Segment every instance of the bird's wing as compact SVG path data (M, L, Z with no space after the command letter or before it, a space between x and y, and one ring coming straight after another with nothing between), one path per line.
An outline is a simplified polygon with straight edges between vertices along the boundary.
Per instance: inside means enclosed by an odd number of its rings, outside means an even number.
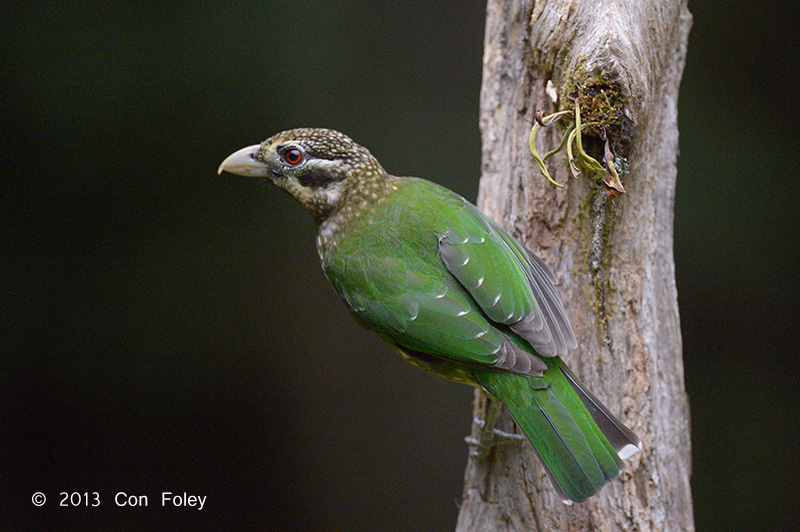
M439 253L447 268L469 292L490 320L508 326L527 341L542 356L560 356L576 346L575 336L554 286L555 277L547 265L471 204L463 200L464 208L451 210L447 218L447 228L440 236Z
M449 274L433 254L434 261L424 260L412 253L404 257L386 253L380 254L373 248L368 251L349 253L345 256L334 257L327 263L326 272L342 299L360 322L378 333L385 339L402 347L470 365L525 375L539 376L546 366L543 362L517 345L513 339L488 320L469 294L453 276Z

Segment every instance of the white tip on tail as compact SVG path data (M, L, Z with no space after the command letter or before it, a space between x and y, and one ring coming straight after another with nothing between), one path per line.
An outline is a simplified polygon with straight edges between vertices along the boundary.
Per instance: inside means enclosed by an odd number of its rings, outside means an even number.
M628 458L641 450L641 447L632 444L628 444L618 451L619 458L623 460L629 459Z

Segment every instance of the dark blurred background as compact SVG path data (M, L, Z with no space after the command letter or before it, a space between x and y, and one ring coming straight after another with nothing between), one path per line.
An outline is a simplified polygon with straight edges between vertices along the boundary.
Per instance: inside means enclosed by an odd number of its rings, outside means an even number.
M0 362L0 528L7 530L452 530L455 524L471 416L471 389L434 379L409 366L349 317L320 272L310 219L287 195L249 179L215 175L219 162L231 152L291 126L323 126L341 129L366 146L394 173L426 176L475 200L480 162L478 111L484 16L483 2L294 2L3 2L1 103L2 120ZM798 3L705 0L689 4L695 17L680 102L681 146L675 222L675 246L687 385L692 407L693 487L697 530L797 530L798 512L798 277L798 176ZM208 496L203 510L160 508L162 490ZM100 508L59 508L60 492L100 492ZM118 492L149 495L149 508L117 508L112 498ZM40 490L49 498L44 508L33 507L30 496Z

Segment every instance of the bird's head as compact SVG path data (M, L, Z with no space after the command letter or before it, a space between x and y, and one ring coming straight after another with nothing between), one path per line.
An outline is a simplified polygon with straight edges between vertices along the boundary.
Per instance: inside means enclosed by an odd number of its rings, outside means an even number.
M338 131L328 129L302 128L278 133L260 144L247 147L237 151L225 159L218 169L218 173L225 171L235 174L263 178L286 190L314 215L318 222L322 221L353 197L352 191L371 189L386 178L386 173L369 151Z

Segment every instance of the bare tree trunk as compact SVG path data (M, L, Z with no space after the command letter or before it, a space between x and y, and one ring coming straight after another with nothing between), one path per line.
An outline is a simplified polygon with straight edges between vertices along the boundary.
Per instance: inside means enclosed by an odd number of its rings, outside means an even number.
M457 528L458 532L515 530L580 531L592 530L683 531L694 529L690 483L690 443L688 403L684 387L681 341L673 260L673 209L678 144L677 101L691 20L685 0L544 0L488 0L480 122L483 142L483 169L479 205L550 264L561 282L559 289L578 336L579 347L565 358L571 367L605 404L642 438L643 450L627 461L624 473L587 502L566 507L559 499L528 445L497 445L486 460L470 458L465 475L465 488ZM573 105L568 96L593 95L607 99L619 112L619 120L606 131L617 158L627 160L628 170L622 177L627 194L609 200L603 183L585 173L571 178L565 158L554 157L548 165L553 176L566 186L559 190L540 175L527 146L536 108L550 112ZM544 150L557 146L565 127L556 125L542 130L539 141ZM475 416L483 419L487 398L478 391L475 401ZM506 413L497 428L514 431L513 422ZM557 104L545 93L549 80L559 95ZM595 152L602 158L602 140L594 139Z

